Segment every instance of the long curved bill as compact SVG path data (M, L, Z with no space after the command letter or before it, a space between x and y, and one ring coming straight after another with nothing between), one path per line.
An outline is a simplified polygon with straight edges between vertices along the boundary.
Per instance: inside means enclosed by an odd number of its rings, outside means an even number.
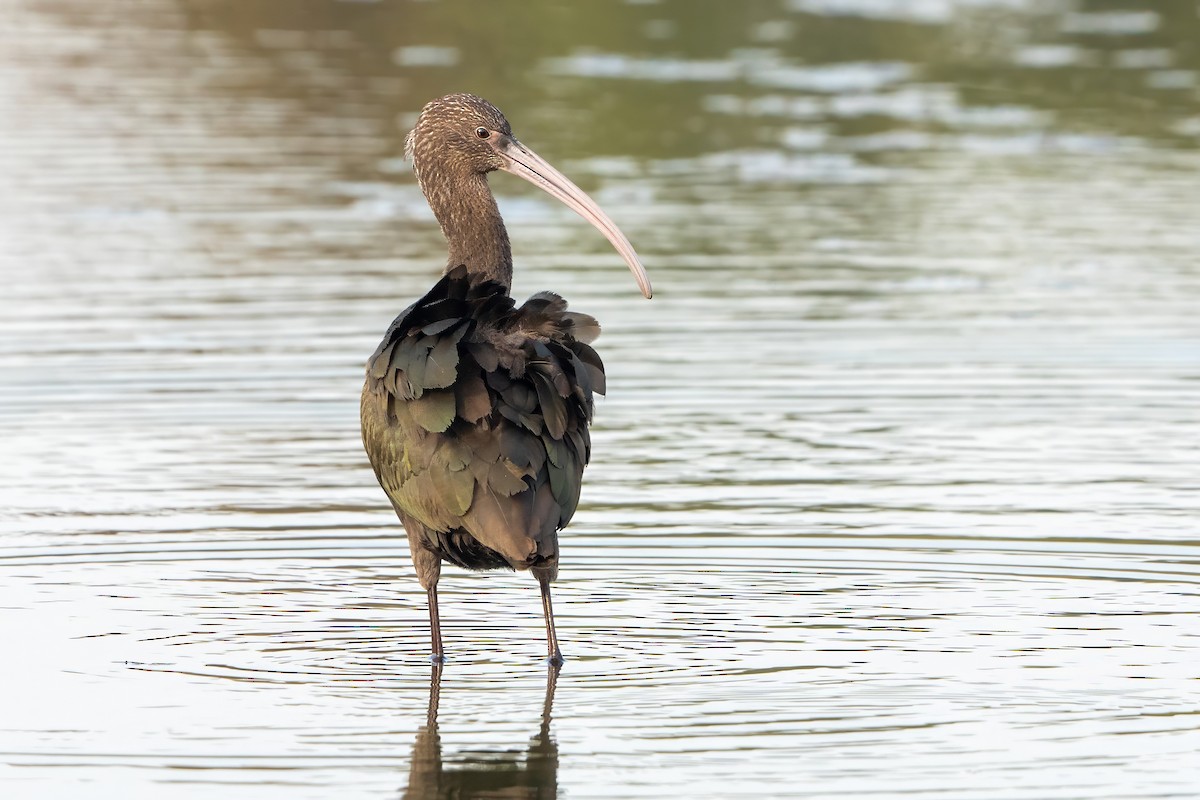
M613 222L590 197L564 175L535 153L513 138L505 136L496 145L496 150L504 162L503 169L536 185L578 213L603 233L628 265L643 295L648 299L652 297L652 287L645 269L630 242Z

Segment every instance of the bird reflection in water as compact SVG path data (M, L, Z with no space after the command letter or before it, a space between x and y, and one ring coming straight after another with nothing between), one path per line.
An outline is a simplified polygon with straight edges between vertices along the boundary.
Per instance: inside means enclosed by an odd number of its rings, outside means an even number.
M408 785L402 795L403 800L464 800L490 798L509 800L550 800L557 797L558 748L550 733L551 713L559 667L551 664L548 669L544 703L540 725L523 756L507 751L484 757L457 758L448 765L443 762L438 716L442 667L440 663L434 665L431 675L427 722L418 732L413 748Z

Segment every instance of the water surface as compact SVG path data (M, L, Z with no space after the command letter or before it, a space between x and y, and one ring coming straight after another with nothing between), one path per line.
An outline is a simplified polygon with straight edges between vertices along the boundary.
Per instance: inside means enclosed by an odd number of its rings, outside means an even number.
M560 5L556 3L2 0L0 10L0 562L0 786L5 797L474 797L774 797L1135 798L1193 796L1199 780L1200 413L1200 203L1200 21L1194 3L828 0ZM603 239L567 210L504 175L494 179L517 255L517 295L552 287L603 321L610 394L598 408L593 458L554 594L567 665L549 688L536 584L526 575L446 573L440 587L449 665L431 681L424 604L401 533L357 442L362 365L393 316L432 282L444 257L440 236L401 157L405 132L425 100L454 89L480 92L505 109L519 136L594 193L644 254L658 294L647 304Z

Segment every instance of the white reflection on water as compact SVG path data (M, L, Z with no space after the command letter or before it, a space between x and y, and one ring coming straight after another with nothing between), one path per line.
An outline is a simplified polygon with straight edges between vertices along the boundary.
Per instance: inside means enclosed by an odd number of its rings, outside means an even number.
M929 24L941 24L951 21L956 14L964 9L973 9L995 7L1021 9L1036 5L1028 0L787 0L788 7L796 11L816 15L861 17Z
M554 144L647 255L660 295L641 304L616 257L575 218L526 193L502 197L519 263L518 293L552 286L601 319L612 390L600 408L583 506L568 533L556 607L567 657L547 729L538 593L526 575L448 573L441 590L448 651L433 758L425 602L358 443L356 401L363 360L394 313L429 283L441 259L439 236L398 156L401 119L432 94L420 73L471 72L473 48L455 45L456 61L356 27L288 31L292 10L211 31L172 4L123 6L126 15L19 0L0 36L0 271L0 607L0 790L12 797L395 797L424 785L423 763L465 782L490 763L509 771L549 768L537 781L572 797L806 797L931 794L971 798L1185 796L1197 785L1197 489L1200 391L1197 152L1169 138L1198 113L1189 99L1107 128L1034 101L1061 91L1048 64L996 59L1046 91L974 94L908 53L845 52L846 63L816 66L738 48L729 55L623 54L621 63L729 63L732 85L696 87L685 73L671 79L669 119L700 115L699 147L646 156L593 142L574 151L546 126L525 138ZM592 125L591 96L546 53L531 54L527 73ZM846 25L891 24L900 3L792 3ZM1003 10L1021 3L918 3L931 38L959 9ZM1122 70L1193 69L1180 47L1169 56L1100 58ZM807 78L767 86L764 63ZM634 69L600 82L627 88L649 83ZM518 128L536 109L505 106Z
M591 53L549 60L544 67L553 74L592 78L646 80L658 82L696 81L709 82L725 82L742 79L753 85L835 94L839 93L876 90L902 81L911 76L911 67L903 63L863 63L849 62L825 65L797 65L780 63L771 51L746 50L737 53L732 60L709 61L687 61L675 59L639 59L619 54L599 54Z

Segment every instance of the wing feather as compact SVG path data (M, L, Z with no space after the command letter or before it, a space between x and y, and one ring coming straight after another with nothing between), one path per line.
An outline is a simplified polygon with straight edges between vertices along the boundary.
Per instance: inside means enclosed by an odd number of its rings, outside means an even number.
M424 296L397 317L367 365L362 404L363 441L378 480L398 511L427 527L428 545L450 560L472 567L467 558L445 551L465 535L501 557L486 563L526 567L535 556L551 559L557 556L557 531L567 524L577 507L582 473L590 454L588 427L593 409L593 394L605 391L603 364L589 344L599 332L599 325L588 315L567 311L567 302L554 293L540 292L518 308L500 284L472 281L463 268L452 269Z

